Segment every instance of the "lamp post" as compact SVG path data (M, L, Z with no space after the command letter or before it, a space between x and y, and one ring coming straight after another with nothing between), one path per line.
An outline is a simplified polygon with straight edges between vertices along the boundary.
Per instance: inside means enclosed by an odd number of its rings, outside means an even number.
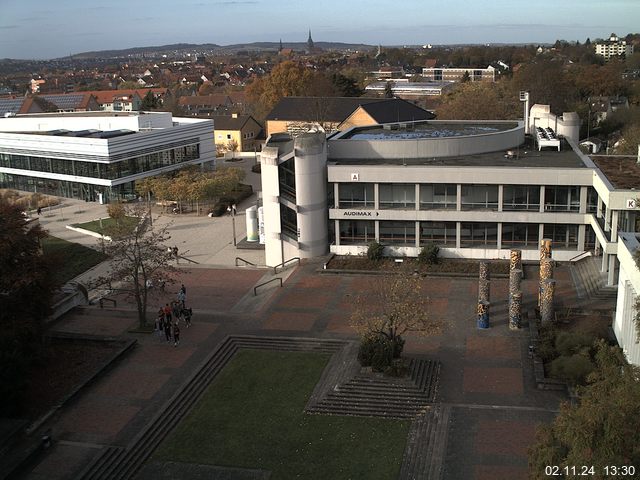
M237 246L236 237L235 217L236 209L231 206L227 206L227 213L228 211L232 219L233 242L233 246Z

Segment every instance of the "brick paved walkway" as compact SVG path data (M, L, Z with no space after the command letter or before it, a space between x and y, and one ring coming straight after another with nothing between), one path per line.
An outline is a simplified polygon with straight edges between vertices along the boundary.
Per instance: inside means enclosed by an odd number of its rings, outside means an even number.
M122 335L135 337L140 342L134 351L44 427L52 429L56 444L27 477L31 479L71 479L84 467L101 447L107 445L126 445L140 430L221 340L230 333L243 333L326 338L356 338L348 322L354 295L367 288L369 277L356 275L324 276L314 272L318 265L308 264L297 268L281 289L274 288L262 294L267 301L253 311L237 313L239 304L265 274L265 270L192 268L182 277L187 288L188 300L196 312L191 329L182 328L182 344L176 349L157 336L127 333L127 329L135 323L135 314L124 310L98 310L70 314L55 326L55 330L104 335ZM476 280L460 278L424 279L426 291L431 298L431 313L449 322L443 334L433 338L408 337L405 352L442 362L439 400L452 406L444 473L445 479L526 478L526 451L533 438L535 423L552 419L562 397L558 393L538 391L535 386L527 353L528 341L526 331L512 332L507 328L506 305L506 279L492 280L492 329L480 332L475 326ZM524 279L525 303L533 306L537 278ZM569 302L574 294L566 279L557 291L563 291L563 302ZM555 278L565 278L560 268Z

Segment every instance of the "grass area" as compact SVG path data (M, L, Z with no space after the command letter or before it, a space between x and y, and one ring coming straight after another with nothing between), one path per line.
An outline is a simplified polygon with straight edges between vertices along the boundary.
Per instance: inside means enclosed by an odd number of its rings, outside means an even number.
M57 260L57 267L55 273L56 282L64 283L70 280L106 259L106 255L93 249L52 236L48 236L42 240L43 253Z
M309 480L344 479L396 479L399 473L410 422L398 420L339 416L307 415L303 413L304 407L328 360L329 354L241 350L217 377L194 410L163 443L155 454L156 460L271 470L271 480L302 478Z
M116 221L112 218L103 218L105 219L92 221L74 225L75 227L80 228L101 234L108 233L109 229L116 226ZM140 220L138 217L124 217L121 221L123 226L129 231L133 231L133 230Z

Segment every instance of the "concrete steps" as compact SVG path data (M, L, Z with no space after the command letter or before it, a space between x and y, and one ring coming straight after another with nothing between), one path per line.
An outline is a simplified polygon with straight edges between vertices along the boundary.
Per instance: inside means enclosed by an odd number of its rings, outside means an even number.
M366 373L358 372L355 376L343 383L335 385L321 397L307 405L305 411L309 413L362 416L376 416L390 418L413 418L424 413L435 401L440 366L439 362L417 359L412 359L409 367L410 375L405 378L395 378L376 373Z
M76 477L80 480L110 480L131 479L162 441L199 400L211 382L241 348L289 351L300 351L330 353L334 353L345 347L346 343L338 340L321 340L302 338L256 337L250 336L229 336L222 342L181 387L154 416L152 420L139 433L126 448L118 447L107 447Z
M439 405L431 408L425 413L416 418L412 424L404 454L399 480L441 480L443 473L443 468L446 451L447 437L451 407L446 405Z
M617 287L613 286L606 286L607 274L600 272L600 267L601 259L597 257L587 257L574 263L570 267L572 277L576 286L577 293L579 298L585 298L604 300L615 300L617 296Z

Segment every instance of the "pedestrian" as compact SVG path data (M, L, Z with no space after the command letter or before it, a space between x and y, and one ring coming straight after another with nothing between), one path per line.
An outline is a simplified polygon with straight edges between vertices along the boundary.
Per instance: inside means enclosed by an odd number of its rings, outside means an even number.
M184 294L186 295L186 288L184 284L181 284L181 286L180 291Z
M188 329L191 326L192 310L191 308L184 308L182 311L182 315L185 321L185 324Z
M155 331L158 332L158 335L161 336L163 327L164 317L164 312L162 308L163 307L161 307L158 312L155 321Z
M232 210L232 215L235 216L237 212L236 208L236 204L234 203L231 208Z
M171 342L172 332L172 325L170 319L169 321L165 320L164 327L164 331L167 343Z
M168 303L167 303L164 308L163 310L164 310L165 321L171 322L172 318L172 310Z
M179 251L177 246L174 246L172 250L172 252L175 258L177 263L179 263Z
M182 289L178 292L177 297L178 301L182 309L186 308L185 307L185 294L182 290Z
M181 309L179 303L176 301L172 301L171 304L172 313L174 320L175 318L176 323L179 322Z
M42 212L42 208L40 207L38 207L37 210L37 215L40 216Z
M179 327L177 323L175 323L173 328L173 332L174 346L175 347L179 344L180 340L180 331Z
M232 208L231 210L231 205L228 205L226 210L229 216L230 214L231 216Z

